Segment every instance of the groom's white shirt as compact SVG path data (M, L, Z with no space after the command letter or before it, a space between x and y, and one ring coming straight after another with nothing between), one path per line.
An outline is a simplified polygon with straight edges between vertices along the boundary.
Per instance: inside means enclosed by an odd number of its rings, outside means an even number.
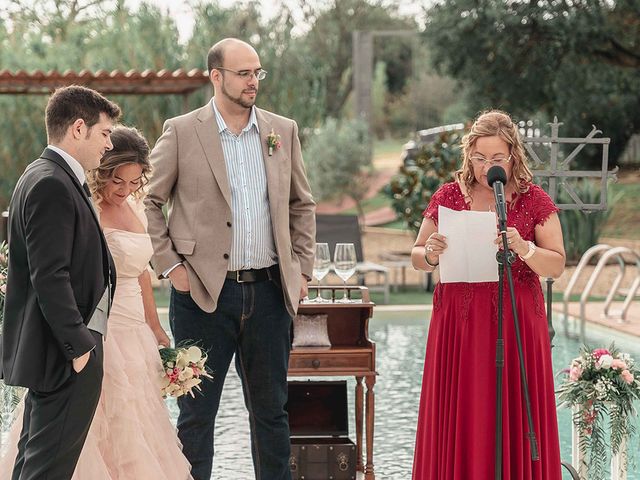
M83 168L77 160L72 156L65 151L58 147L51 145L47 145L47 148L52 150L59 154L65 161L69 166L78 179L81 185L85 184L86 179L86 175Z

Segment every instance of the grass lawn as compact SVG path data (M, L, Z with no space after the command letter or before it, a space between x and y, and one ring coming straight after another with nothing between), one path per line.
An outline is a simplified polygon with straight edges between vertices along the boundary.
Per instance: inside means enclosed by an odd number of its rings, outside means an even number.
M375 164L375 158L379 156L386 156L394 154L399 157L403 149L403 145L409 140L405 139L385 139L383 140L375 140L373 146L373 150L374 162Z

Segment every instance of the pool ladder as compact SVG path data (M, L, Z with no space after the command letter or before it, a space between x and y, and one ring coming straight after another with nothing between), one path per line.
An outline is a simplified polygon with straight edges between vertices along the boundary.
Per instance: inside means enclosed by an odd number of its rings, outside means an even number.
M640 254L627 247L615 247L605 244L598 244L588 249L582 256L575 270L566 287L563 295L564 315L563 323L565 335L574 338L579 338L581 342L585 344L586 316L586 306L591 292L601 273L610 261L617 261L619 268L618 274L612 283L604 303L603 316L608 319L614 319L622 323L626 321L626 314L640 286ZM579 321L580 328L578 336L569 332L569 303L570 297L580 275L591 259L597 255L601 255L580 297L580 312ZM627 264L625 257L635 260L636 275L626 294L619 288L625 276ZM611 305L617 295L624 295L624 300L620 309L612 310Z

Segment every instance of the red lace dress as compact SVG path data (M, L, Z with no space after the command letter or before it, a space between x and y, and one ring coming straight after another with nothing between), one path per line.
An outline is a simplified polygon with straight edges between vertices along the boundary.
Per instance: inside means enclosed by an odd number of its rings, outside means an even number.
M488 480L494 478L495 440L495 346L497 331L497 282L437 284L433 299L433 311L428 334L413 470L413 480ZM527 426L513 322L505 276L505 302L503 328L505 343L505 363L503 380L503 480L557 480L562 479L550 344L541 285L538 276L519 258L513 266L516 300L535 431L538 442L540 459L532 463L526 434ZM528 192L520 195L508 209L508 226L516 227L524 240L534 240L534 228L558 210L548 195L537 185L531 185ZM469 210L458 183L446 183L434 195L423 215L438 222L438 205L456 210Z

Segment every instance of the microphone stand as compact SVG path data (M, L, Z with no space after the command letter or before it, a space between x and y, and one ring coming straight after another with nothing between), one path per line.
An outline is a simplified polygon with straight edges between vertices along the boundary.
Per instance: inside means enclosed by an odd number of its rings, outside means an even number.
M499 227L503 245L503 250L497 252L496 257L498 264L498 288L496 358L496 397L495 442L496 446L495 457L495 480L502 480L502 457L503 443L502 432L503 390L502 386L504 363L503 310L504 273L506 269L517 345L519 357L521 380L525 403L528 425L527 436L529 440L532 460L535 461L539 459L538 446L533 424L530 400L522 347L517 309L515 299L515 291L511 266L515 259L515 253L508 248L507 231L506 208L503 190L494 189L496 200L496 211L498 215Z

